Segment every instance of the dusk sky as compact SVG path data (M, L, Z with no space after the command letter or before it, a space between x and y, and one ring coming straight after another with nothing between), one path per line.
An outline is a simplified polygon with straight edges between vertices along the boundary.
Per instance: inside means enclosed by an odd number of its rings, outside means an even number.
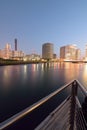
M14 39L17 38L18 40L18 49L23 51L27 54L33 53L34 52L40 54L41 54L42 50L42 44L48 42L53 43L54 45L54 50L57 55L59 54L59 48L62 46L72 44L76 44L78 48L80 48L83 54L87 43L87 0L0 0L0 49L4 48L6 43L10 43L12 47L13 50L14 48Z

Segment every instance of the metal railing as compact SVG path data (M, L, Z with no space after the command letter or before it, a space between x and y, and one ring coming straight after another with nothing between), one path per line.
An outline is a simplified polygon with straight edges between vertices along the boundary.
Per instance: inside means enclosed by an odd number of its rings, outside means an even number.
M78 80L72 80L72 81L58 89L50 94L39 101L30 106L18 113L14 115L8 119L0 123L0 130L2 130L12 124L26 115L30 113L37 108L46 102L57 94L58 94L62 91L68 87L72 87L73 84L76 83L78 84L78 87L80 87L82 92L86 95L84 96L87 96L87 90L85 90L85 88L80 84Z
M83 86L77 79L76 81L78 84L78 86L86 98L87 94L87 91L85 87L83 87Z

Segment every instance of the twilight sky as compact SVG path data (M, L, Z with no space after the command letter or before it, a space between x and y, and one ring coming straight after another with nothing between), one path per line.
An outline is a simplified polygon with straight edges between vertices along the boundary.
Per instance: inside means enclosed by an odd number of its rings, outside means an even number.
M41 54L42 50L42 44L46 42L50 42L54 44L54 49L55 53L59 54L59 48L62 46L72 44L76 44L81 50L83 54L87 43L87 0L0 0L0 49L3 49L6 43L10 43L12 47L13 50L14 48L14 39L17 38L18 40L18 49L23 51L27 54L34 52L40 54Z

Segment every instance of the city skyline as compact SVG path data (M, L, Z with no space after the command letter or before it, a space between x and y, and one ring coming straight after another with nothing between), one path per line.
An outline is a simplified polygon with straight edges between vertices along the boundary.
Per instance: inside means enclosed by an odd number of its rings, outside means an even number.
M10 0L4 1L6 0L1 0L0 3L0 18L1 16L0 25L0 49L4 48L4 47L6 43L10 43L13 49L14 47L14 38L18 38L18 49L23 51L27 54L34 52L35 52L41 55L42 45L44 43L49 42L54 44L54 51L59 57L59 49L61 46L75 44L80 48L83 54L85 53L85 49L87 42L87 35L86 37L87 31L86 27L87 19L86 14L87 10L86 8L87 2L86 0L80 1L82 0L77 0L70 1L72 0L66 0L66 2L63 0L46 0L42 1L38 0L37 1L33 0L21 0L23 1L17 0Z
M13 45L14 44L12 49L12 47L10 43L6 43L4 47L2 48L0 48L1 51L3 51L6 47L7 46L9 45L10 46L10 50L13 51L21 51L25 54L23 55L33 54L37 54L41 56L42 56L42 48L44 44L52 44L53 46L53 53L57 55L56 56L59 57L60 57L60 51L61 47L72 46L79 49L81 52L81 58L87 57L87 45L85 46L84 55L82 55L82 50L80 49L79 48L76 44L68 44L61 46L60 46L58 51L59 55L56 54L55 51L54 52L55 44L53 43L47 42L42 44L41 47L41 54L39 54L34 51L33 51L30 53L25 53L24 50L20 50L20 44L19 46L19 50L18 47L18 39L16 38L15 37L14 41Z
M35 55L35 56L37 55L43 58L44 60L44 58L49 59L53 59L57 58L71 60L73 59L74 60L78 59L77 60L83 59L87 60L87 45L85 49L85 54L83 57L81 54L81 50L75 45L65 45L60 47L59 50L59 56L55 53L54 48L54 44L52 43L46 43L42 44L42 49L41 53L43 54L39 55L39 54L34 52L26 54L23 52L23 50L16 49L18 48L17 40L15 37L14 42L14 49L12 49L10 44L8 42L5 46L4 49L0 49L0 58L7 59L19 59L20 56L21 58L31 55Z

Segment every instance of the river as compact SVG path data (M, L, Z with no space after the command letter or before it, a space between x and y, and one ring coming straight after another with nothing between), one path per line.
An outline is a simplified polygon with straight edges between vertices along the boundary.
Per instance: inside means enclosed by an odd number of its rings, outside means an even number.
M0 122L1 122L20 111L27 107L31 105L45 96L49 94L65 84L69 82L74 79L78 79L87 90L87 64L85 63L73 63L65 62L67 63L61 62L57 62L59 63L45 63L37 64L19 65L1 66L0 67ZM62 95L64 98L65 93L64 95Z

